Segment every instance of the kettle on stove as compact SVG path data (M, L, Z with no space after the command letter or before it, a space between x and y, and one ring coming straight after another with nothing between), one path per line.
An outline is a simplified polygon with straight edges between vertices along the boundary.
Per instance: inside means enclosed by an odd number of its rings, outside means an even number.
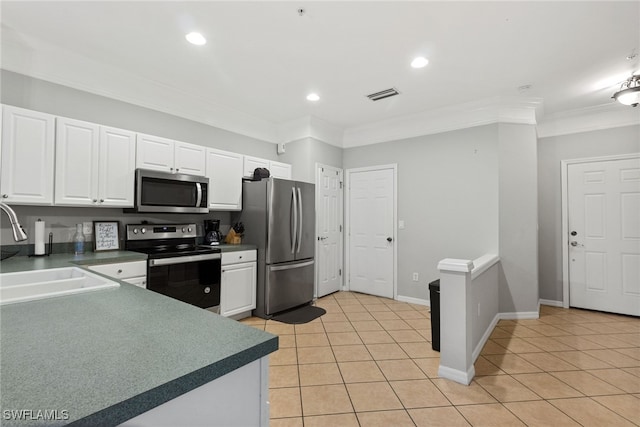
M204 220L204 226L205 236L204 240L206 245L218 245L222 240L222 235L219 230L220 220Z

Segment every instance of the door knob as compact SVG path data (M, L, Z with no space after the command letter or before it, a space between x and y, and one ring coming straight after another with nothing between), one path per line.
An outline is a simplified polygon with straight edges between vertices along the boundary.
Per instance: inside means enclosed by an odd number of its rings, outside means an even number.
M582 244L580 244L576 241L571 241L570 244L571 246L576 247L581 246L579 247L584 247L584 245Z
M392 237L387 237L387 239L385 239L389 242L392 242L393 238L392 240Z
M571 231L571 236L576 236L577 234L577 232L575 231Z

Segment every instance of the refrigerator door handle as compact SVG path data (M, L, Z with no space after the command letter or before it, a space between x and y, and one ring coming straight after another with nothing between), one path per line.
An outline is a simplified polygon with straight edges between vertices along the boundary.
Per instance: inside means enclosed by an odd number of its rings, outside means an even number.
M269 270L271 271L292 270L290 269L300 268L312 265L314 264L314 260L313 260L302 263L291 264L280 266L273 266L269 267Z
M293 228L291 231L291 253L294 254L295 252L297 232L298 226L297 209L297 199L295 189L295 187L292 187L293 210Z
M299 212L300 216L299 225L298 244L297 253L300 253L302 241L303 223L303 215L302 196L301 191L299 187L297 187L298 201Z

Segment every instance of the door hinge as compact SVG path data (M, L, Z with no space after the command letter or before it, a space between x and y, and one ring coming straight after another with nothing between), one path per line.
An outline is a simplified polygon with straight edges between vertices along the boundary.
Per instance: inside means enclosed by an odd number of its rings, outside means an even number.
M342 232L342 225L339 225L339 232Z
M342 269L339 269L339 274L341 277L342 273Z
M343 183L344 182L340 181L340 189L343 189Z

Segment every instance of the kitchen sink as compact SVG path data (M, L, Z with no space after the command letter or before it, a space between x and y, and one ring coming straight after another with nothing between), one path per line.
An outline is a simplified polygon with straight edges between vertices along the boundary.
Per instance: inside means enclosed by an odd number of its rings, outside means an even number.
M0 274L0 305L22 302L74 294L119 287L119 283L76 267L61 268Z

